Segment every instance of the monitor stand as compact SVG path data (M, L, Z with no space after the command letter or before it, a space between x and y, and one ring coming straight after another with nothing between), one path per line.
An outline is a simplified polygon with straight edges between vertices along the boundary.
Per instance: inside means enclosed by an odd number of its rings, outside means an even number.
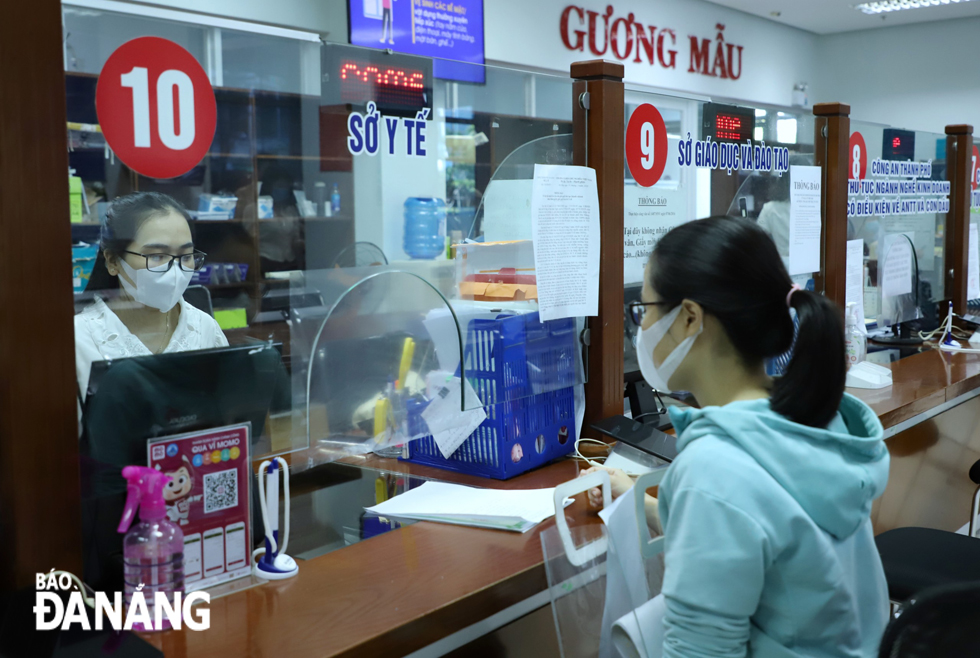
M890 336L877 336L870 339L875 344L897 347L905 347L918 346L923 344L923 340L917 336L912 336L909 322L891 326L893 334Z

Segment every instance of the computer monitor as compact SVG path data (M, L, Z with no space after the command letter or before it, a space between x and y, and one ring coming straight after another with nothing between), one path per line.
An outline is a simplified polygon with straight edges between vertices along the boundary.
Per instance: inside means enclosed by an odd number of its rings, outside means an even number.
M267 343L207 350L161 354L93 363L83 410L81 443L83 531L86 581L98 589L117 590L122 585L121 536L116 531L125 503L126 483L120 474L123 466L147 464L147 439L249 422L252 429L252 445L263 433L267 414L290 409L290 381L281 357L281 346ZM253 511L257 508L253 486ZM258 517L253 513L253 527Z

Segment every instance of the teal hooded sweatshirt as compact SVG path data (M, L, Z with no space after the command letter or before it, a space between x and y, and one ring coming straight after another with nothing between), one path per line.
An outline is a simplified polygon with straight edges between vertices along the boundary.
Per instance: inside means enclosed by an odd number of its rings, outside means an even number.
M836 416L825 430L804 426L773 412L767 399L734 402L722 407L669 410L678 435L678 455L667 471L659 490L660 514L665 536L664 617L664 657L681 658L751 656L761 658L874 657L888 618L888 592L869 517L872 501L884 492L890 466L881 425L871 408L846 393Z

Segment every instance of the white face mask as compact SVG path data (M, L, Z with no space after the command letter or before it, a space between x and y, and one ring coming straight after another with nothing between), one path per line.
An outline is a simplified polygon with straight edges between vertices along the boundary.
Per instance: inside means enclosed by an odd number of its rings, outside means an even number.
M658 368L655 364L653 358L653 351L667 333L680 313L682 307L679 305L648 328L639 331L636 343L637 356L641 372L646 382L653 388L661 392L667 393L671 392L668 382L692 347L696 338L703 332L703 323L696 334L685 339L667 356Z
M135 284L131 283L124 277L119 277L124 289L139 303L159 310L164 313L172 309L178 302L191 281L193 273L183 271L175 261L167 272L152 272L146 269L135 270L120 258L120 262L125 273Z

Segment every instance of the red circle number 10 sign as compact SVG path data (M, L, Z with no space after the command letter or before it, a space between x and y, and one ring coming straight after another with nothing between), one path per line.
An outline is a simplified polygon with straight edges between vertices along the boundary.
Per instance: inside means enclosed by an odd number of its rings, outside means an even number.
M659 111L652 104L643 104L636 108L630 117L626 132L625 154L630 173L639 186L650 187L658 182L665 169L667 154L667 137L665 123Z
M138 173L154 178L171 178L182 175L197 165L207 152L213 140L216 124L216 104L213 90L205 72L194 56L176 43L158 37L140 37L124 44L114 51L103 67L97 84L96 107L100 125L108 145L125 164Z

